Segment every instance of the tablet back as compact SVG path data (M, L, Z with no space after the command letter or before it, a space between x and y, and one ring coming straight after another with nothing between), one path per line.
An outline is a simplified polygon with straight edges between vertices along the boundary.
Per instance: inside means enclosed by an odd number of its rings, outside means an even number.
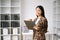
M33 29L33 28L35 24L33 21L28 21L24 20L25 23L28 29Z

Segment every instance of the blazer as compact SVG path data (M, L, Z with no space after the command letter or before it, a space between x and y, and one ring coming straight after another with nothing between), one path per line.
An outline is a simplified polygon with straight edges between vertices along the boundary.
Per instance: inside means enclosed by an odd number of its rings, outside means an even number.
M36 40L45 40L45 34L47 31L48 26L48 22L46 18L42 17L41 17L38 24L37 25L37 29L39 30L35 30L33 27L33 40L35 40L36 37ZM36 19L35 17L34 22L36 22L37 18ZM40 35L40 36L39 37L39 35Z
M38 24L37 23L38 32L39 30L42 34L42 32L45 33L47 32L48 24L48 22L46 18L42 17L41 17ZM34 22L36 22L37 18L36 19L35 17Z

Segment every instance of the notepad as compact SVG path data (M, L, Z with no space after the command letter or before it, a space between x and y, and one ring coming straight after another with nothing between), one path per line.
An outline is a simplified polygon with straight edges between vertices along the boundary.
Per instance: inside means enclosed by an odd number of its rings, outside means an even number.
M18 40L18 36L12 36L12 40Z
M7 28L3 28L3 35L7 35L8 33L8 29Z
M3 40L11 40L11 37L9 36L3 36Z
M25 23L28 29L33 29L33 28L35 25L36 24L32 21L30 21L24 20Z
M13 34L18 34L18 28L13 28Z

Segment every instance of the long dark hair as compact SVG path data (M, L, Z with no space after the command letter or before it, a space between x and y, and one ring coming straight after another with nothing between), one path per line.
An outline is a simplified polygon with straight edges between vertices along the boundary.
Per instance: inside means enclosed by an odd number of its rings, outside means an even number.
M42 15L44 18L45 16L45 14L43 6L39 5L35 8L37 9L38 7L42 12L41 16ZM37 15L37 17L38 17L38 16Z

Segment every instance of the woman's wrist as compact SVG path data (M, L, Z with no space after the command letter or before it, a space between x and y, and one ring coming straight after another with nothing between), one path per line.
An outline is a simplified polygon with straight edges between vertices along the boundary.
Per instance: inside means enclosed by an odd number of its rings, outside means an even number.
M33 29L38 30L38 27L36 26L34 26Z

